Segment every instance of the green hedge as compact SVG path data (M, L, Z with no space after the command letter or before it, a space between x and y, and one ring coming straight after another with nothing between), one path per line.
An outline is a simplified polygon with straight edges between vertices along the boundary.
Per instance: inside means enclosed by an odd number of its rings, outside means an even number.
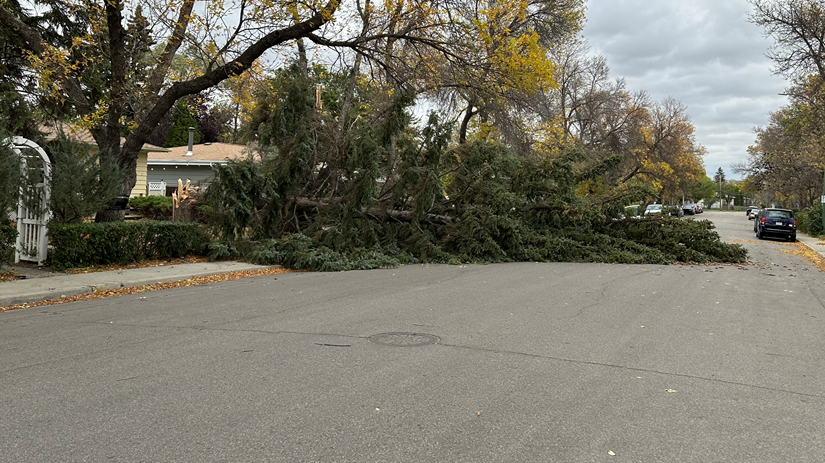
M129 202L129 206L145 218L156 220L171 220L172 216L173 201L172 197L162 196L147 196L131 198Z
M816 236L825 235L825 231L822 226L822 213L820 205L816 205L806 209L803 211L796 214L796 216L798 223L798 230L811 235Z
M52 248L49 257L49 263L58 269L117 263L124 264L149 259L157 259L183 256L193 254L201 255L205 253L209 238L206 232L195 223L142 221L130 222L67 224L50 223L49 228L49 237Z
M16 228L9 225L0 225L0 264L10 264L14 262L14 247L16 242L17 232Z

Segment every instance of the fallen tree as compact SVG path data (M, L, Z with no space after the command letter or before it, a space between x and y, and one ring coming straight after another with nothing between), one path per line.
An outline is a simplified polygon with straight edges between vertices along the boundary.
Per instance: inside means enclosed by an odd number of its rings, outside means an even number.
M577 196L577 185L604 174L618 163L612 158L585 169L579 152L536 153L528 157L515 154L503 144L483 140L451 146L452 125L431 114L427 125L418 131L409 127L405 109L409 102L402 97L393 102L395 106L352 129L346 161L321 158L327 150L306 149L317 141L293 138L284 143L272 154L219 166L206 197L215 212L214 230L220 241L212 245L212 257L243 255L254 262L321 270L341 270L395 266L415 262L456 262L561 261L668 264L674 262L742 262L747 254L741 246L722 243L710 223L666 218L649 220L619 220L624 204L647 196L651 191L641 186L621 185L602 195ZM395 150L392 169L386 168L391 148Z

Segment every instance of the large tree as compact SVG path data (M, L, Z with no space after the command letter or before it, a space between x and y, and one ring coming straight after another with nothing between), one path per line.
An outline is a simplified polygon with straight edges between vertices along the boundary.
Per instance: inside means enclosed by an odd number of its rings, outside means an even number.
M355 56L355 63L365 63L384 81L422 88L439 88L439 80L425 82L434 69L448 69L468 82L481 82L484 75L493 80L508 78L517 84L522 80L510 60L523 52L541 50L538 41L547 31L581 21L581 2L553 0L507 0L482 9L477 1L457 0L434 2L393 0L385 2L335 0L300 2L271 2L260 0L211 0L195 9L195 0L146 3L139 9L122 0L43 0L36 10L0 5L0 23L5 34L17 39L32 57L30 69L40 75L40 88L51 93L54 101L66 104L90 131L103 155L113 157L126 173L121 192L128 193L135 184L137 154L159 122L180 98L206 90L243 73L270 49L296 44L306 62L305 38L320 46L349 52L345 56ZM174 75L169 71L182 46L192 46L199 61L190 75ZM56 20L39 22L33 20L43 10L60 17ZM105 211L98 214L104 221L121 218L117 212ZM359 66L353 66L353 76L361 73ZM520 75L530 75L530 68ZM507 23L495 22L503 17Z
M822 171L825 167L825 66L825 4L820 0L749 0L755 9L748 19L763 28L766 36L775 40L767 56L775 62L775 72L791 79L792 83L787 90L791 103L773 113L767 127L757 129L756 142L749 149L749 163L738 166L737 170L750 176L750 186L796 207L803 207L813 204L822 190Z
M821 0L748 0L755 9L749 17L749 21L762 27L766 36L773 38L775 43L768 52L768 57L773 60L776 66L775 71L792 78L805 76L813 72L825 78L825 6Z
M272 11L270 15L264 15L265 3L248 4L243 0L237 13L236 25L224 38L222 48L214 49L213 60L203 74L171 83L167 78L172 61L185 38L200 38L208 42L214 32L205 26L219 14L219 3L209 2L205 14L194 12L195 0L184 0L179 4L165 5L157 4L155 41L165 41L163 50L147 69L139 69L140 57L130 56L129 46L147 28L128 28L123 19L128 6L121 0L109 0L96 3L57 0L45 3L44 7L51 11L75 12L64 19L77 28L64 30L65 36L61 36L59 31L51 30L57 37L50 40L43 27L30 24L35 12L23 9L11 10L0 4L0 22L6 30L19 38L36 58L34 66L41 74L41 87L53 89L55 98L69 103L86 124L103 155L112 157L126 172L121 193L128 194L136 183L136 164L138 152L160 120L180 98L208 89L233 76L239 75L269 49L316 31L333 18L340 6L339 0L330 0L325 4L311 4L298 13L298 19L285 18L281 11ZM133 101L128 91L139 92L139 106L132 109L134 120L126 121L128 102ZM104 220L118 219L121 215L111 212L99 212ZM165 10L178 12L172 16L161 12ZM133 19L144 13L135 9ZM123 133L126 140L121 144Z

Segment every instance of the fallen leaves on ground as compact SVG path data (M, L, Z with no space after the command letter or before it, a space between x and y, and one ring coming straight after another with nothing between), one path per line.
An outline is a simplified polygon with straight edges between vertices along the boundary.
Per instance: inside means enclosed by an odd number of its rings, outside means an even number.
M140 286L126 287L114 289L105 289L73 296L28 303L18 304L4 307L0 307L0 312L11 310L90 300L170 289L183 287L203 285L226 281L230 281L254 277L295 272L292 270L278 267L255 270L240 271L211 275L173 282L162 282ZM147 297L140 297L139 300L145 300Z
M201 256L187 256L179 258L160 260L146 260L138 262L134 262L129 264L115 264L99 265L65 270L65 273L72 274L81 274L117 270L121 270L137 268L144 268L162 266L171 266L183 264L208 262L208 258Z
M8 272L0 272L0 282L8 281L12 281L15 280L15 274L12 270Z
M800 243L787 244L793 247L796 249L778 249L781 251L793 255L797 255L817 267L820 271L825 272L825 259L819 253Z

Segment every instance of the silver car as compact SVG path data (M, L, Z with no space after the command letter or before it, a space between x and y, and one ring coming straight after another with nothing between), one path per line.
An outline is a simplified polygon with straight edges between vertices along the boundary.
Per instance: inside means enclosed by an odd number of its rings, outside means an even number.
M661 216L661 215L663 211L663 205L661 204L652 204L647 206L645 211L644 212L644 216L652 216L657 215Z

